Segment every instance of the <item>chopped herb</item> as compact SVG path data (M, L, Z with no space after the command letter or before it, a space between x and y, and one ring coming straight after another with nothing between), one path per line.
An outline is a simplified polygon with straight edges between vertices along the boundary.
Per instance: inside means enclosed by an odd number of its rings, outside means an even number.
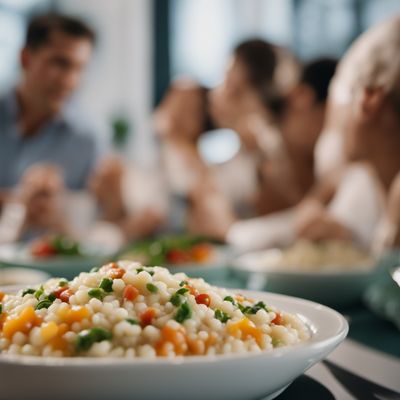
M181 281L179 285L181 287L185 285L186 285L190 284L186 281Z
M261 309L263 309L267 311L268 312L270 311L266 305L261 301L252 306L244 306L240 304L238 304L239 309L241 310L243 314L255 314Z
M63 287L67 285L68 283L68 281L66 280L60 280L59 283L59 287Z
M43 286L40 286L40 288L34 292L34 294L35 298L39 300L39 298L43 295L44 291L44 290Z
M175 320L180 323L184 322L185 320L190 319L192 315L192 311L191 308L187 302L184 302L184 303L180 305L175 316Z
M56 296L54 293L50 293L47 297L48 300L52 302L54 302L57 297Z
M0 314L2 314L2 304L0 304Z
M41 309L46 308L46 309L50 307L53 302L54 301L52 301L48 299L43 299L45 300L41 300L36 306L36 310L40 310Z
M152 293L157 293L158 291L158 287L151 283L148 283L146 286L147 290Z
M23 297L28 294L33 294L37 291L34 289L28 288L30 289L25 289L22 293L22 297Z
M154 271L145 271L148 272L152 277L154 275Z
M221 310L220 309L216 309L214 315L214 317L222 322L222 323L226 323L230 318L230 316Z
M171 296L170 301L173 305L177 307L181 305L182 301L182 299L180 295L176 293Z
M272 346L274 347L278 347L284 345L284 341L280 339L274 338L272 340Z
M222 300L230 302L234 305L236 305L236 301L232 298L234 297L228 296L227 296Z
M101 267L93 267L90 271L91 273L96 272L98 272L100 268Z
M105 298L105 293L103 289L99 288L95 288L88 291L88 295L93 298L96 298L100 300L103 300L104 296Z
M132 319L129 318L125 320L132 325L139 325L139 323L136 319Z
M112 286L114 281L108 278L103 278L100 283L99 287L105 291L106 292L111 292L113 291Z
M89 350L92 345L97 342L100 342L104 340L112 340L112 333L101 328L91 328L93 329L83 331L79 334L77 338L76 347L78 351L85 351Z
M145 270L143 268L139 268L137 269L136 270L137 274L138 274L143 271Z
M183 299L182 296L189 290L186 288L182 288L178 290L171 296L170 301L173 305L177 307L181 305L183 303Z

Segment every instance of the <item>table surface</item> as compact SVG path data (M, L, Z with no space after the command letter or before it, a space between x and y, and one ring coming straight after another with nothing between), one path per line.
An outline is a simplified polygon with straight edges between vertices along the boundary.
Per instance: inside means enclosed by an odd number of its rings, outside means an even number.
M398 392L392 399L400 399L400 332L394 324L378 316L371 311L361 301L349 307L336 310L345 316L349 323L349 336L341 346L327 358L358 375L359 374L385 387ZM299 393L307 394L307 399L324 399L352 400L357 399L364 400L364 398L350 394L334 377L323 363L318 363L304 374L295 380L277 399L282 400L299 399ZM211 283L231 288L243 288L243 282L228 273L225 278L216 280ZM370 399L380 399L371 395Z
M378 316L370 310L361 302L345 309L338 309L348 320L350 328L348 337L342 345L329 356L329 360L333 360L341 366L365 377L379 384L398 392L392 399L400 399L400 332L394 324ZM319 363L295 380L277 399L284 400L297 399L300 393L307 393L307 399L329 399L352 400L362 397L353 396L336 380L323 363ZM243 281L234 276L227 269L225 273L209 282L215 285L231 288L245 288ZM377 399L380 397L371 397L371 399ZM393 370L397 371L393 376Z

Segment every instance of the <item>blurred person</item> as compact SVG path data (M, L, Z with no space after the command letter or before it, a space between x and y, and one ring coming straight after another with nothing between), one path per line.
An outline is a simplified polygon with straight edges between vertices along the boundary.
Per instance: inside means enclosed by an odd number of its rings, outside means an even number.
M57 15L45 15L33 18L28 26L25 43L20 55L22 74L17 86L0 99L0 191L4 194L17 185L27 168L36 163L50 163L59 167L68 189L83 189L94 162L96 154L96 144L90 130L67 103L71 96L79 86L82 74L91 56L95 38L91 29L82 22L73 18Z
M265 215L273 212L291 207L298 203L314 183L314 166L313 157L315 144L324 122L327 94L330 81L334 74L336 66L336 61L331 59L317 59L305 65L302 69L298 81L280 100L280 110L274 114L275 127L270 126L269 130L263 126L261 120L257 134L264 133L265 137L258 138L258 150L261 154L257 168L257 186L258 192L256 198L257 215ZM208 220L205 215L210 215L211 211L207 209L207 199L201 200L201 193L198 193L199 202L194 199L194 209L191 217L192 225L204 226L202 230L206 229L216 234L222 234L238 215L232 209L228 219L229 212L225 201L225 209L220 208L219 215L226 215L219 219L211 217L211 221L216 223L201 223ZM275 137L267 134L275 129ZM269 147L262 142L270 139ZM242 190L245 185L238 185L238 191ZM221 206L224 202L221 198L218 202ZM204 189L203 197L208 197ZM218 196L213 189L213 197ZM272 148L275 142L276 151ZM267 151L263 152L267 146Z
M186 196L195 184L207 170L206 166L200 156L197 149L197 142L202 133L210 129L212 124L207 114L207 90L195 81L185 78L181 78L172 83L166 94L154 114L154 127L161 144L161 160L164 168L167 181L173 193L182 196Z
M131 241L154 235L161 230L165 222L167 206L163 184L154 173L148 173L129 163L124 163L122 159L116 156L102 158L95 168L89 182L89 188L97 202L99 212L98 221L104 221L111 224L121 232L125 241Z
M290 167L293 175L291 192L286 188L289 183L283 180L279 168L267 160L260 167L260 191L258 199L258 213L263 215L293 206L298 203L311 188L315 182L314 165L314 154L315 146L324 123L326 111L326 102L328 94L328 88L335 71L337 63L335 59L321 58L312 61L303 66L298 83L293 87L285 97L277 125L283 139L284 145L287 150Z
M400 17L398 16L377 25L362 35L356 40L339 65L330 89L328 111L324 135L332 135L335 139L325 143L335 143L341 146L332 149L342 149L343 153L324 169L321 180L302 203L287 216L286 229L281 236L281 241L291 241L297 236L320 240L338 239L351 240L367 247L373 247L377 227L384 217L388 191L394 184L394 180L400 169L400 159L397 152L400 147L400 79ZM266 218L264 221L249 221L232 227L228 235L231 242L238 242L245 232L253 237L265 237L257 241L257 247L269 245L266 231L271 229L271 225Z
M283 110L283 96L293 85L298 72L298 66L291 55L284 50L260 39L250 39L239 44L234 50L225 74L224 82L210 93L210 113L216 126L223 128L229 128L238 133L240 140L240 149L237 155L229 161L213 169L213 173L216 184L228 198L232 202L235 213L242 217L248 217L257 214L256 199L258 192L259 166L267 160L272 165L281 172L281 177L289 182L294 178L290 165L288 153L281 134L277 125ZM285 75L282 80L281 71L285 71Z

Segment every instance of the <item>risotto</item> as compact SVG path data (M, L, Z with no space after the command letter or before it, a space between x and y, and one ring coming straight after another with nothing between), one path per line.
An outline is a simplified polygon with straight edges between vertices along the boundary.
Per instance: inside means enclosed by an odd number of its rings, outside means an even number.
M0 353L41 356L62 357L82 356L87 357L110 357L145 358L256 352L268 350L278 347L292 345L305 341L310 337L309 329L300 318L275 308L271 305L207 284L203 279L192 279L181 273L173 274L163 267L146 267L134 262L120 261L105 265L88 273L82 273L71 281L56 279L51 279L39 287L24 289L13 295L0 293Z

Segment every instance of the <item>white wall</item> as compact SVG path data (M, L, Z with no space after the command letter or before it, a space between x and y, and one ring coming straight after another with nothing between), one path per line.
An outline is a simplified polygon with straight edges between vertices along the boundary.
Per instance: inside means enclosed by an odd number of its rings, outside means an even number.
M98 41L96 53L78 97L83 106L97 122L102 135L106 136L110 134L110 122L115 113L122 113L128 117L133 128L134 139L130 142L127 154L142 164L147 162L151 154L151 131L150 122L152 95L152 17L151 1L146 0L56 0L56 5L59 11L68 13L84 18L94 27L98 34Z

